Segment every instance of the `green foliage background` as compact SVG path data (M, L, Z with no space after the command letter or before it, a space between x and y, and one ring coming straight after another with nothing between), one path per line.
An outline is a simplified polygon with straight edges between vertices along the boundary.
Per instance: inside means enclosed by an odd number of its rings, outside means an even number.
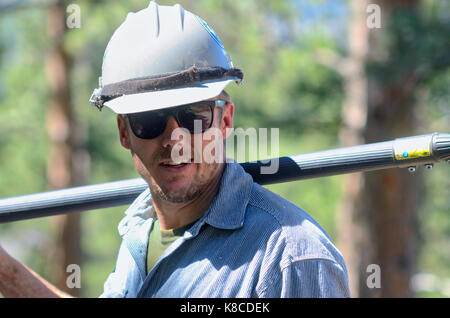
M340 123L340 111L344 95L342 78L333 71L315 63L314 55L317 48L326 48L345 55L345 45L349 14L347 1L246 1L187 0L178 1L184 8L201 16L219 35L236 65L245 71L245 82L243 86L230 85L229 91L236 106L235 127L280 127L280 156L322 150L339 146L337 137ZM45 56L48 51L45 9L34 7L0 13L0 198L45 191L48 145L46 126L46 115L48 100L48 85L45 73ZM89 184L138 177L129 154L119 145L114 114L106 109L100 113L88 103L89 95L98 84L104 48L116 27L125 19L127 12L140 10L148 5L148 0L116 1L72 1L81 7L81 28L67 30L65 44L74 61L71 83L73 90L73 105L82 125L87 127L86 149L90 155L90 167ZM422 252L418 271L430 273L449 279L450 250L449 187L448 166L441 164L430 172L426 172L423 202L421 213ZM100 295L107 275L113 270L120 241L117 228L126 206L82 213L82 242L84 257L82 272L82 292L86 298ZM332 237L336 240L336 210L340 199L342 177L337 176L268 186L272 190L295 203L312 215ZM45 277L50 277L50 268L46 262L49 243L52 239L49 218L0 224L0 243L15 256ZM421 127L411 127L411 135L435 132L449 132L449 97L450 71L446 70L431 78L419 93L423 96L420 107ZM430 291L419 296L444 296ZM434 1L424 1L431 9L437 6ZM174 5L175 1L160 1L160 4Z

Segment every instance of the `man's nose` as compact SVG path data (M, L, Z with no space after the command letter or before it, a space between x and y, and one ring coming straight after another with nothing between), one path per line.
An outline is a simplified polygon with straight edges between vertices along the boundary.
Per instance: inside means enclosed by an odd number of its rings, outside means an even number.
M168 120L167 121L165 129L162 135L162 139L163 147L173 146L174 145L179 141L178 138L172 138L172 134L175 129L180 128L174 116L169 116Z

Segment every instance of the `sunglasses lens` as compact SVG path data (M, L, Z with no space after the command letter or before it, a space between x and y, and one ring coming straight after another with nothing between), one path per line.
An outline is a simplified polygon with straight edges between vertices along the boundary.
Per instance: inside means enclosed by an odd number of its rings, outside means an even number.
M151 112L138 113L132 114L128 114L130 125L133 132L138 138L147 139L152 139L162 134L165 128L167 120L167 117L165 113L161 111L153 111Z
M206 104L196 104L195 106L191 106L181 110L178 112L177 117L180 125L184 128L188 129L192 134L197 133L202 133L206 130L211 127L213 115L212 117L212 110L210 105ZM196 128L195 121L200 121L200 127L198 122L197 127L201 128L201 131L196 131L195 128Z
M153 111L129 114L127 116L129 120L132 131L138 138L145 139L152 139L161 135L164 131L169 116L175 116L178 123L181 128L186 128L191 134L198 133L202 133L211 127L213 119L213 112L214 102L202 102L168 110ZM201 131L196 131L196 129L201 129ZM196 124L196 121L201 122Z

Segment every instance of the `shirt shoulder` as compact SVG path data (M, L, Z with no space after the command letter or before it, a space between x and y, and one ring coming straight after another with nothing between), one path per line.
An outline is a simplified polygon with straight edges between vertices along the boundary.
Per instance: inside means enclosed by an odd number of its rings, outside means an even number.
M246 215L246 223L251 227L260 229L261 235L267 237L261 269L256 291L260 297L348 297L348 276L345 262L341 253L335 246L326 232L310 215L300 208L287 200L255 183L252 189Z
M283 251L283 255L278 255L283 258L282 263L287 266L294 262L310 259L321 259L335 261L339 263L343 263L343 259L341 254L337 249L326 232L309 214L299 207L277 194L263 187L258 184L254 183L251 193L247 211L247 220L254 218L265 225L263 226L271 229L271 237L268 243L277 244L275 250Z

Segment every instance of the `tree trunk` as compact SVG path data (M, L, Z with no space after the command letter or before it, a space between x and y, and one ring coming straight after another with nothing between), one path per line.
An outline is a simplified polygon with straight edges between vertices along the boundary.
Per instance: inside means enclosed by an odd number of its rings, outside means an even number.
M409 282L415 269L417 254L417 217L419 198L418 186L421 180L420 171L412 175L405 169L390 169L362 174L353 174L346 176L343 191L344 195L339 211L339 245L346 259L349 271L351 289L353 297L412 297ZM364 1L352 1L355 17L350 27L349 59L356 64L355 71L349 72L345 78L347 99L343 107L343 125L340 132L341 143L346 146L358 143L368 143L387 140L414 134L416 125L414 91L417 86L417 80L414 76L414 70L395 69L396 63L392 62L386 37L396 40L389 27L394 9L415 9L418 1L407 1L403 0L391 1L376 1L381 9L381 28L369 29L366 24L368 2ZM370 264L378 265L381 272L380 288L371 286L366 282L372 272L367 272ZM395 79L385 78L378 68L380 61L392 66L396 74ZM367 65L375 65L370 70Z
M70 81L70 76L72 61L64 46L64 36L66 31L66 8L62 0L47 10L47 27L50 45L46 63L46 69L50 87L50 101L47 111L47 124L50 143L50 147L47 171L48 187L53 190L85 184L87 167L82 163L85 162L80 145L82 134L80 127L77 123L71 100ZM52 280L59 288L75 296L80 296L80 290L76 288L71 289L67 286L66 279L71 274L66 272L67 266L74 263L81 267L82 257L80 238L80 213L71 213L69 214L52 217L53 226L56 233L55 244L53 250L54 260L53 258Z
M363 132L366 124L367 110L367 80L365 72L365 64L367 56L368 47L366 19L367 0L351 1L352 18L349 25L348 44L349 51L345 61L345 67L341 70L344 80L345 97L341 114L342 122L339 134L341 146L346 147L365 143ZM359 200L363 187L364 174L360 173L354 173L345 176L343 191L343 198L340 204L338 222L338 245L345 258L348 269L350 289L352 296L357 297L359 292L359 269L361 265L359 246L367 236L358 219Z

